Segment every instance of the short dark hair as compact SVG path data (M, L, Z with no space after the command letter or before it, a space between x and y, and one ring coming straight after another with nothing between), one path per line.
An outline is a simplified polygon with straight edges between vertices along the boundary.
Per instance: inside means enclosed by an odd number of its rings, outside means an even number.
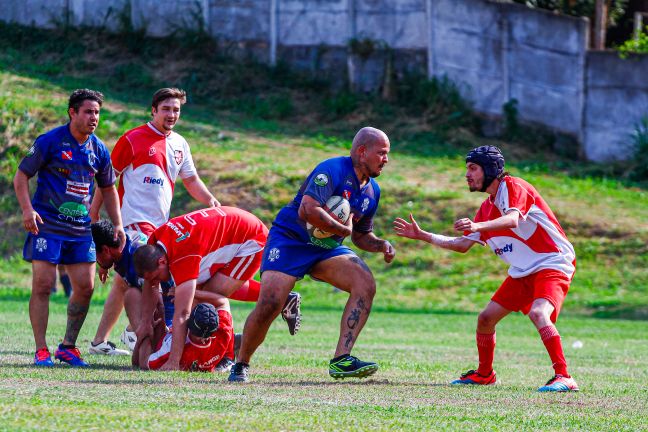
M104 95L100 92L88 89L77 89L72 92L69 98L68 109L72 108L76 112L77 112L85 100L90 100L94 101L98 103L101 108L104 100Z
M133 255L133 261L135 270L138 276L141 277L146 273L156 270L158 265L158 260L165 255L164 249L158 245L146 245L138 248Z
M110 248L115 248L120 246L120 242L119 238L115 238L115 234L114 227L109 221L105 220L101 220L91 225L92 236L97 252L100 252L102 247L106 246Z
M152 100L152 107L157 109L160 102L170 98L175 98L179 99L181 104L186 104L186 93L184 90L176 88L161 88L154 93Z

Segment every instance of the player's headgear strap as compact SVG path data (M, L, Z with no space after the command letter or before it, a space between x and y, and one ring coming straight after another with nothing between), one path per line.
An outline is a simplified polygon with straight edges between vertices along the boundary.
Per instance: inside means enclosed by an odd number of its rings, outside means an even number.
M203 338L211 337L218 328L219 324L219 318L216 309L212 304L205 303L201 303L196 306L196 308L191 312L188 323L188 328L191 334L198 337Z
M499 148L495 146L480 146L470 151L466 157L466 162L471 162L481 166L484 172L484 182L481 191L484 192L492 183L496 178L504 172L504 168L505 160Z

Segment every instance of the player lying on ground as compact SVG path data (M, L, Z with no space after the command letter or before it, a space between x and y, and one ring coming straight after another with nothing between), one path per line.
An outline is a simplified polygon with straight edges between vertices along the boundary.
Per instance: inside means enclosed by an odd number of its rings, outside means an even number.
M351 234L354 244L362 250L383 253L386 263L393 261L395 251L390 243L375 236L373 232L373 219L378 206L380 190L374 178L379 176L388 160L390 145L388 138L382 131L372 128L363 128L356 135L353 141L350 157L338 157L324 161L315 168L304 182L293 201L281 210L273 223L263 259L260 297L255 308L248 317L244 328L240 356L229 377L229 381L248 381L249 360L264 339L272 322L278 315L297 281L307 274L350 293L341 321L340 334L334 357L329 363L329 375L336 378L369 376L377 371L378 365L372 362L364 362L349 354L368 318L376 290L375 281L369 268L350 248L341 245L343 239ZM349 201L352 217L345 218L333 217L324 207L332 196L342 197ZM324 241L315 235L315 229L334 235Z
M200 303L192 310L187 323L184 345L179 364L179 370L190 371L213 372L218 364L222 361L234 339L232 320L227 300L223 300L218 308L208 303ZM168 360L170 355L173 337L173 329L168 329L161 317L157 315L153 335L137 342L133 355L133 366L143 369L159 370Z
M489 195L482 204L474 220L463 218L456 221L453 228L463 233L463 237L448 237L421 230L411 213L409 222L399 217L394 222L394 229L399 236L425 241L439 247L465 253L476 243L489 245L494 253L510 265L507 278L478 317L476 339L479 357L478 369L468 371L452 384L476 384L487 385L496 383L496 375L492 368L496 341L495 328L498 322L514 310L527 314L536 327L552 361L555 374L539 391L577 391L578 387L574 379L569 375L560 336L554 324L557 319L575 271L575 252L554 214L533 186L520 178L510 176L504 169L504 158L498 148L493 146L481 146L469 152L466 159L466 179L471 192L480 191Z
M246 288L248 295L258 297L258 292L253 288L259 284L252 279L259 268L264 247L266 243L268 230L260 220L250 213L234 207L217 207L197 211L174 218L155 230L149 239L149 244L141 247L134 253L133 260L137 274L145 279L142 291L141 319L137 331L138 340L141 336L151 337L153 330L153 313L159 301L158 287L161 282L173 280L176 284L174 305L173 328L180 331L174 333L170 357L161 370L177 370L184 343L183 338L192 301L216 303L222 298L230 296L241 288ZM300 296L296 292L283 303L283 315L286 320L291 334L295 334L300 327Z

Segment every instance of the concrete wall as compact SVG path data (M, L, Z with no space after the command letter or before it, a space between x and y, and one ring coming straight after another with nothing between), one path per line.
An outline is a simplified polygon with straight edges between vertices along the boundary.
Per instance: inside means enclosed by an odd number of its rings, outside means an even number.
M500 118L503 104L516 98L519 120L546 126L577 138L587 158L598 161L630 157L629 137L638 121L648 113L647 92L648 60L622 61L612 53L588 53L588 20L562 16L503 1L490 0L183 0L165 1L162 8L157 0L2 0L0 20L47 27L65 21L64 12L69 11L68 20L75 25L103 25L116 29L129 4L131 24L154 36L166 35L180 28L203 22L208 32L229 47L256 55L260 60L272 63L284 61L298 68L329 77L341 85L348 81L356 91L380 91L388 67L398 76L406 71L416 71L439 77L446 76L456 83L464 96L472 102L476 110L490 117ZM377 49L367 58L349 47L352 39L373 41L390 49Z
M630 136L642 118L648 117L648 56L636 56L623 60L614 52L588 52L587 57L587 97L584 124L585 137L583 148L586 158L593 160L627 159L632 156L634 150L631 146Z

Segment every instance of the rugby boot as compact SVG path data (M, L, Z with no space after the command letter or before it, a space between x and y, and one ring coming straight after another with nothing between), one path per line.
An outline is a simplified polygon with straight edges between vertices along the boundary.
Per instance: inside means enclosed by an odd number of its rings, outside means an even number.
M346 354L330 360L329 367L329 375L335 379L352 378L364 378L374 374L379 369L379 365L373 362L368 362L362 361L356 357Z
M496 383L496 374L493 370L486 376L481 375L475 370L469 370L469 371L461 375L459 379L452 381L451 384L456 385L492 385Z
M579 391L578 385L572 377L567 377L557 374L549 380L545 385L538 388L538 392L568 392L572 391L576 392Z

